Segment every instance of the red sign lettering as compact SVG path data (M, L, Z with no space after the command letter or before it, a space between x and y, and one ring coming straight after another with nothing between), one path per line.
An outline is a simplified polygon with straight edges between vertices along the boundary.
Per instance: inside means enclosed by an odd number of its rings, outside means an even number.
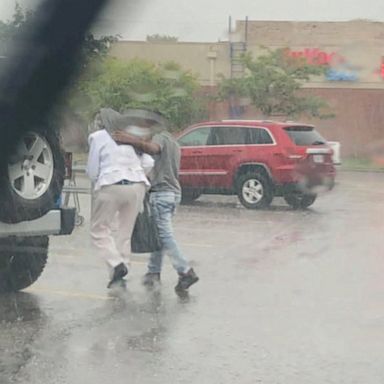
M384 80L384 58L383 56L381 65L380 70L380 75Z
M345 62L345 58L336 52L328 53L317 48L306 48L303 50L297 51L287 50L288 56L295 58L305 58L308 64L317 65L335 65L340 64Z

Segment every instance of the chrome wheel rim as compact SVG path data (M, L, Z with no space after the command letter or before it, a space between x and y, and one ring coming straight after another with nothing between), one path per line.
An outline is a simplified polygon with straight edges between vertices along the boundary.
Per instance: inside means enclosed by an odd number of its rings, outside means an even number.
M8 166L8 176L13 190L24 199L31 200L41 197L49 188L53 175L54 162L51 148L45 138L34 132L28 132L23 137L17 147L16 153L10 159Z
M264 195L264 190L263 186L259 180L255 179L249 179L243 184L242 191L242 195L245 201L250 204L255 204L259 202L260 202Z

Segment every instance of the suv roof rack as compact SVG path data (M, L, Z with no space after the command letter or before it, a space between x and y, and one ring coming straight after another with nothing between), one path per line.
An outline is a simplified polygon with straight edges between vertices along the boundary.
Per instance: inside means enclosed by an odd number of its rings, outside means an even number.
M263 123L271 124L278 123L274 120L270 120L256 119L223 119L219 121L222 122L244 122L244 123L248 122Z
M219 121L224 122L234 122L232 121L245 122L254 121L257 119L222 119Z

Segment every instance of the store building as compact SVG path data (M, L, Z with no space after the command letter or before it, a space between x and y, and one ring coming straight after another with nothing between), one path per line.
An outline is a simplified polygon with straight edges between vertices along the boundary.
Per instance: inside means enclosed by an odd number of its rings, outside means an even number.
M212 43L154 42L118 42L113 48L111 54L121 59L143 58L155 62L176 61L184 68L196 73L202 85L213 88L217 85L220 76L231 77L243 76L244 69L239 61L241 54L248 51L257 56L263 52L262 47L273 49L286 48L291 56L304 58L313 65L327 65L328 69L325 76L305 84L303 92L320 96L327 100L336 115L334 119L318 120L311 120L328 139L341 141L344 156L355 156L369 155L380 150L381 142L384 138L384 23L359 20L344 22L301 22L279 21L257 21L245 20L236 22L236 26L229 34L229 41ZM228 106L218 105L212 112L212 117L219 118L228 117ZM250 107L244 109L243 118L255 117L256 112Z

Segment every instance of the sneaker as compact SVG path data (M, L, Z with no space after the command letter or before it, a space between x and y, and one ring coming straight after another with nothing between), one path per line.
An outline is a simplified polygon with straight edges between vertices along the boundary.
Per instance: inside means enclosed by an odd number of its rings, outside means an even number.
M123 263L121 263L115 267L114 270L113 275L107 287L110 288L111 288L111 286L117 282L121 281L128 273L128 270L125 264Z
M198 277L192 268L188 271L189 272L183 274L179 274L179 279L178 284L174 287L177 292L186 290L200 279Z
M143 277L142 279L142 283L143 285L148 287L152 287L156 284L159 284L160 282L160 273L147 272Z

